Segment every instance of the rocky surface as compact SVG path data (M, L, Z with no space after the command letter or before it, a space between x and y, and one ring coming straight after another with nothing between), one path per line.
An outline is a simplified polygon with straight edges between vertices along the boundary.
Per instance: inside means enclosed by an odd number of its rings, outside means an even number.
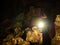
M52 40L52 45L60 45L60 15L57 15L55 22L55 28L56 34L54 38Z

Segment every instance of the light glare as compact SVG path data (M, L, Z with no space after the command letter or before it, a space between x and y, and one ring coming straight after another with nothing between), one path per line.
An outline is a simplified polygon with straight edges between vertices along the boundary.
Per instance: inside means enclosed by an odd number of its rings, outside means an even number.
M38 28L43 28L44 26L44 22L40 22L37 24Z

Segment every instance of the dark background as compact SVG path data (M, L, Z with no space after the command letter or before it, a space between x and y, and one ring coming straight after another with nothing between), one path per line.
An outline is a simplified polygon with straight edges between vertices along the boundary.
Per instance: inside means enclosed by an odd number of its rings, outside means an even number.
M33 6L42 8L49 16L50 17L54 17L55 15L60 13L60 2L55 0L49 0L51 1L45 0L47 1L35 0L29 0L31 1L27 0L3 0L1 6L2 4L1 11L2 9L0 17L0 23L6 19L9 18L7 19L11 19L17 16L20 12L28 10L30 6Z

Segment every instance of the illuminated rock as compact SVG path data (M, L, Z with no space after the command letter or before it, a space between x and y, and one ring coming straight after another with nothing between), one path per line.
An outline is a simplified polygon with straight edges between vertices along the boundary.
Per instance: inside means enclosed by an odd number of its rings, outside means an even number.
M56 34L54 38L52 40L52 45L60 45L60 15L57 15L55 22L55 28Z
M24 40L20 37L16 37L18 38L13 38L12 40L13 44L17 44L22 45L23 41Z
M36 27L32 27L32 30L27 32L26 42L27 41L29 41L34 43L37 42L42 43L42 33L40 32L39 31Z
M31 44L27 41L24 41L22 45L29 45Z
M56 27L57 26L60 26L60 15L57 15L55 22Z
M10 42L13 37L14 37L13 34L11 34L7 35L7 36L4 40L3 38L3 42L7 42L6 41L8 42L9 40Z

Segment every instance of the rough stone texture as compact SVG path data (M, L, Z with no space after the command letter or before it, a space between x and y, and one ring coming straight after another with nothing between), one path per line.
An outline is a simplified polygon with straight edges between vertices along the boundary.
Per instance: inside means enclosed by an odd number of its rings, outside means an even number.
M55 28L56 34L54 38L53 38L51 42L52 42L52 45L60 45L60 15L57 15L55 23Z

